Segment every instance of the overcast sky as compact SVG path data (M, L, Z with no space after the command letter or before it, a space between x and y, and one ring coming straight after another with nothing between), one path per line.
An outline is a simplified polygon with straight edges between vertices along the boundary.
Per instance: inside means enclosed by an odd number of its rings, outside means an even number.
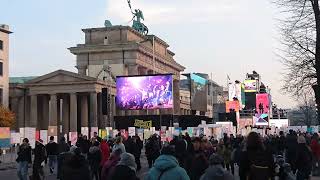
M226 87L228 74L232 80L243 80L246 73L254 70L261 74L263 82L271 88L274 103L284 107L291 107L295 105L289 96L280 93L281 81L281 75L283 68L276 55L279 37L277 28L279 15L278 11L270 2L271 0L135 0L131 0L133 8L142 10L145 17L145 24L149 27L150 33L158 36L164 40L170 45L170 49L176 53L175 60L186 67L186 72L198 72L213 73L213 80ZM52 1L46 0L1 0L1 11L0 22L10 25L12 31L10 45L10 76L19 76L42 75L58 69L75 71L75 57L66 49L84 42L84 37L81 28L102 27L106 18L116 25L130 25L131 15L126 0L58 0Z

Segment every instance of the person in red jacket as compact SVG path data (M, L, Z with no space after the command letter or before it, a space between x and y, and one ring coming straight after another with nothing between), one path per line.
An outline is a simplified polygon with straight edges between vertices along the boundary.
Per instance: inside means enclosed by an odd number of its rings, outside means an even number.
M319 137L317 133L315 133L312 138L311 142L310 147L312 151L313 157L313 176L319 176L320 174L320 170L319 166L320 160L320 150Z
M105 162L109 159L110 155L110 148L106 140L104 139L103 139L100 144L101 155L101 159L99 171L99 174L101 174L102 167L104 166Z

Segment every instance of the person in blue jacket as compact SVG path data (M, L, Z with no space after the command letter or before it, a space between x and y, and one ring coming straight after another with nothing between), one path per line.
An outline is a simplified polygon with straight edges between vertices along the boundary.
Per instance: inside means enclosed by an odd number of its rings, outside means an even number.
M175 147L172 145L168 146L166 146L162 148L161 154L156 160L153 167L150 170L144 180L190 180L190 179L185 170L179 166L178 160L175 157Z

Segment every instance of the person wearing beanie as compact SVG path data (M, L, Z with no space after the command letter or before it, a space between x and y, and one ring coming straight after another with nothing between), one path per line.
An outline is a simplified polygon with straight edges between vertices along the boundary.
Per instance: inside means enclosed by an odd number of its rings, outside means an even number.
M140 179L136 176L136 172L137 166L135 162L135 158L132 154L128 153L124 152L126 153L122 153L120 157L120 160L114 170L112 174L110 179L115 180L136 180Z
M229 173L231 172L226 171L223 167L224 160L220 155L216 154L212 154L209 159L209 162L210 166L206 169L205 174L204 173L200 179L201 180L209 180L213 179L226 180L232 180L235 178Z
M161 153L161 154L156 160L153 167L150 170L145 178L145 180L167 180L171 179L188 180L190 179L187 173L184 169L180 167L178 161L175 157L175 146L171 145L162 148Z
M309 179L312 169L312 154L311 149L307 146L305 137L302 135L300 135L297 140L298 144L297 150L297 154L295 159L295 163L297 170L297 180L302 180Z

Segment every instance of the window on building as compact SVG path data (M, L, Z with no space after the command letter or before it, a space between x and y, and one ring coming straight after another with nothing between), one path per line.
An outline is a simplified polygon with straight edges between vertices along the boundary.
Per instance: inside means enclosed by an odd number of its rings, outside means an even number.
M0 40L0 50L3 50L3 42L4 41Z
M0 61L0 76L3 76L3 63L4 62Z

